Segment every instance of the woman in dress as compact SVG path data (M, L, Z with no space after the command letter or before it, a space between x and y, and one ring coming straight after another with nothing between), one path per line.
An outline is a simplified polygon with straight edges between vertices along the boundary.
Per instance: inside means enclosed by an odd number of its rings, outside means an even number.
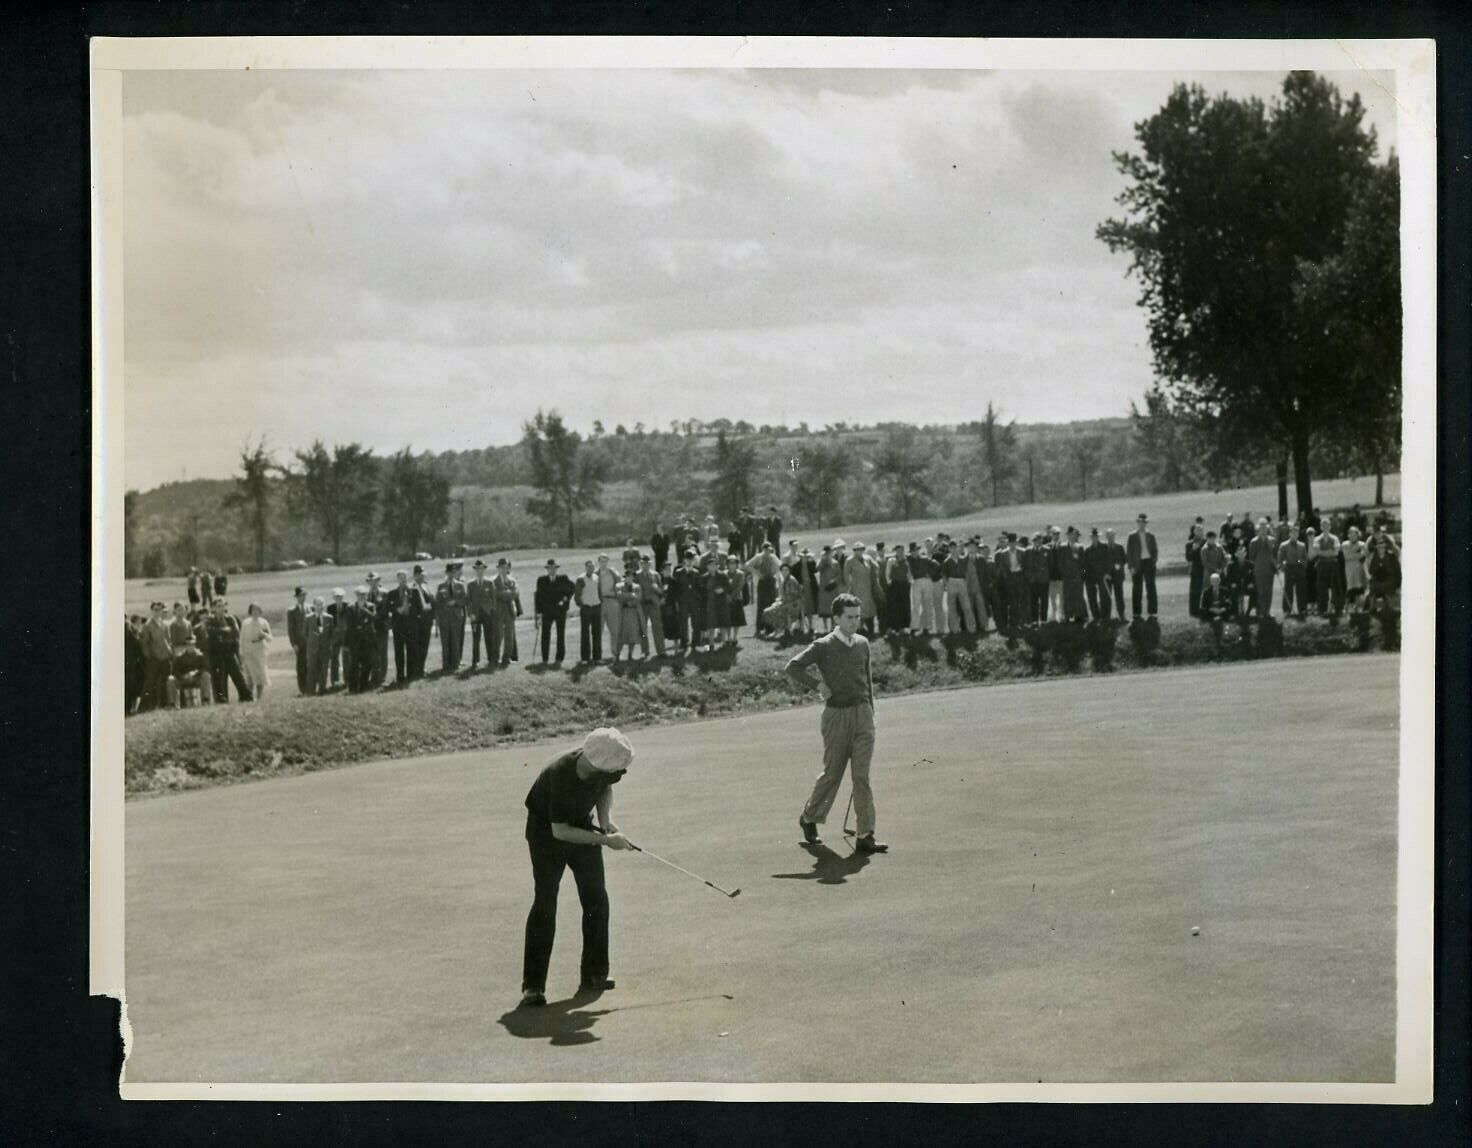
M1346 594L1351 609L1357 609L1366 586L1365 560L1367 551L1361 537L1361 532L1357 526L1350 526L1347 539L1342 545L1341 554L1343 559Z
M741 563L733 558L729 561L727 570L728 586L728 626L727 644L734 647L737 643L740 629L746 625L745 602L748 576Z
M617 584L616 594L620 607L619 639L614 652L614 663L620 662L620 652L627 646L630 660L633 659L635 647L641 647L641 590L636 580L627 571Z
M706 586L706 612L708 623L707 648L712 651L725 641L729 616L729 579L726 570L729 555L717 555L711 565Z
M252 603L248 606L247 617L240 627L240 658L243 674L249 686L253 699L260 700L269 685L269 673L267 667L267 654L272 638L272 632L259 604Z

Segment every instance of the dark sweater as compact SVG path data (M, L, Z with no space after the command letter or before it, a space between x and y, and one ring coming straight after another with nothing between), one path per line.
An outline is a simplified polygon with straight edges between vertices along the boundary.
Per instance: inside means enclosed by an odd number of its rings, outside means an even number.
M846 645L836 631L816 640L789 661L785 670L794 680L811 687L812 681L805 672L806 667L816 665L831 692L828 704L841 709L864 703L873 705L873 696L869 644L862 635L854 635L852 646Z

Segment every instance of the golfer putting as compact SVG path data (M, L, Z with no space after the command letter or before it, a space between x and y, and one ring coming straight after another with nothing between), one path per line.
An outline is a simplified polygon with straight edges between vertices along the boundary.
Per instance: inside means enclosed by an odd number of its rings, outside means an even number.
M875 840L876 816L870 781L870 768L875 742L870 648L867 639L859 634L862 606L858 597L845 593L834 597L832 608L837 628L807 646L787 663L786 672L801 685L818 688L826 703L821 720L824 766L798 819L806 845L822 843L816 828L823 823L836 798L845 769L851 767L852 802L857 811L856 851L870 854L888 852L887 844Z
M522 987L522 1006L545 1006L546 979L555 937L558 893L564 870L571 867L582 908L583 941L579 995L598 994L615 986L609 978L609 904L605 883L602 849L628 850L632 847L611 819L612 788L626 773L635 755L629 741L615 728L598 728L589 733L578 749L562 754L540 772L524 801L528 811L525 835L530 853L535 889L534 902L526 922ZM596 810L598 830L592 821Z

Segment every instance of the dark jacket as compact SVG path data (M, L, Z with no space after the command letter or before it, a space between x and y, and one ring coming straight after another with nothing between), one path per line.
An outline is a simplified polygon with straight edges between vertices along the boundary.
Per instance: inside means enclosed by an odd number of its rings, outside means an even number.
M1153 563L1158 561L1158 544L1153 532L1146 531L1144 552L1142 553L1140 534L1136 531L1132 531L1129 536L1126 545L1127 562L1132 573L1138 571L1142 562L1147 560Z
M543 574L537 578L534 591L534 613L541 615L558 615L566 611L575 591L574 583L565 575L560 573L554 576Z

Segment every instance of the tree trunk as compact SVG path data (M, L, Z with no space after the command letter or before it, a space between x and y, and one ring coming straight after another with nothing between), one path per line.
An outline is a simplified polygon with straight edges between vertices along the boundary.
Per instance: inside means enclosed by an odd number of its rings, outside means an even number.
M1278 499L1278 516L1280 520L1286 520L1288 516L1288 507L1287 478L1288 464L1286 459L1281 459L1276 463L1277 475Z
M1382 507L1384 502L1384 471L1383 460L1380 452L1376 451L1373 461L1376 481L1375 490L1375 500L1374 504L1376 508Z
M999 505L999 481L994 471L992 477L993 501L993 507Z
M567 516L567 545L570 549L576 546L575 537L575 529L574 512L569 504Z
M1034 469L1034 464L1033 460L1030 456L1027 460L1028 468L1028 501L1030 505L1035 502Z
M1299 430L1294 432L1292 439L1292 457L1297 504L1300 514L1312 514L1313 510L1312 488L1309 457L1309 444L1307 430Z

